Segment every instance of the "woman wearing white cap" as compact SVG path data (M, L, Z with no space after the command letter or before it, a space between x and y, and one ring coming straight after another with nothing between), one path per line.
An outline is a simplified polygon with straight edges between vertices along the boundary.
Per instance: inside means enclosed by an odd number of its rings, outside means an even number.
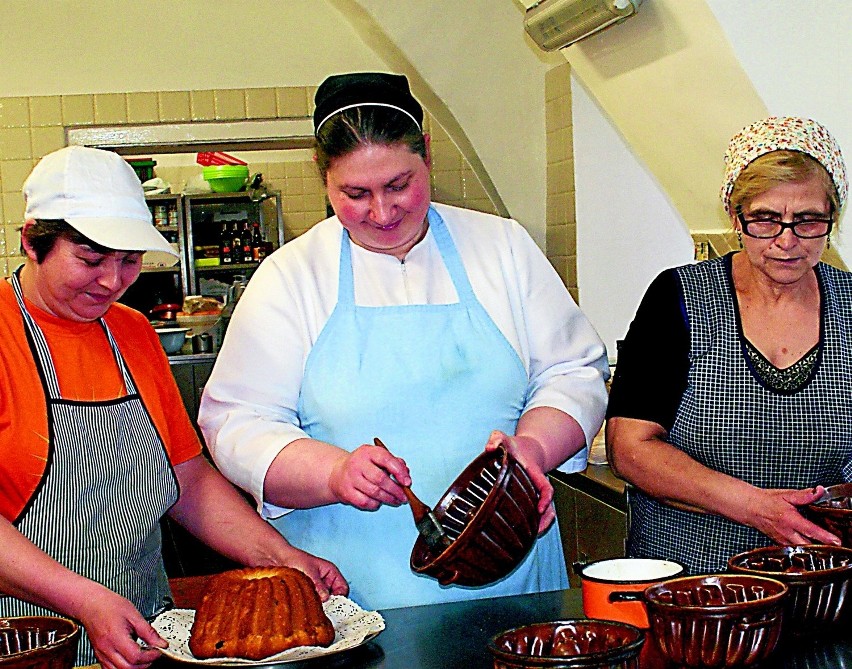
M77 665L99 663L110 668L147 667L160 652L139 647L136 637L153 647L166 645L144 618L161 609L170 596L162 562L159 520L166 513L220 553L246 565L287 564L308 572L322 594L346 592L346 583L333 565L294 548L257 516L236 491L201 455L201 446L183 406L159 340L143 315L115 303L140 274L143 252L154 254L153 262L175 263L175 253L153 226L139 180L127 162L112 152L71 146L43 157L23 186L27 205L22 233L25 264L7 281L0 282L0 490L0 616L43 615L52 611L81 621L86 631L78 649Z
M335 214L269 257L258 269L236 309L203 399L199 422L222 472L254 495L262 511L294 544L335 560L349 579L355 601L374 609L567 588L566 570L551 502L553 490L544 473L560 466L571 472L585 467L585 451L603 420L608 369L604 346L530 236L515 221L430 202L429 138L422 130L423 113L403 76L375 73L330 76L317 90L314 119L317 163ZM540 537L525 561L501 581L480 588L442 587L434 579L411 572L409 558L417 533L399 483L413 485L417 494L432 505L475 456L502 443L523 463L539 491ZM397 457L372 444L378 436Z
M724 257L662 272L648 289L620 351L608 409L607 442L612 467L638 489L629 497L632 516L628 545L630 556L675 559L694 573L720 572L734 554L767 544L839 543L838 538L806 519L799 510L819 497L823 487L852 479L852 359L849 354L852 334L852 275L819 262L848 194L847 176L839 145L824 127L809 119L772 117L750 125L730 140L721 200L744 249Z

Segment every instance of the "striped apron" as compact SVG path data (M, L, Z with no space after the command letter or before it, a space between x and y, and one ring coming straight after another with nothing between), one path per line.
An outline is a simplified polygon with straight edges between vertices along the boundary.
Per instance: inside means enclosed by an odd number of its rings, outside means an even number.
M56 371L43 333L26 309L17 274L12 276L12 282L36 366L43 382L47 404L49 442L46 468L39 486L15 523L16 528L38 547L67 568L101 584L130 600L143 615L150 615L162 605L170 594L162 558L159 520L178 499L178 485L163 444L135 386L133 379L104 320L99 320L123 377L127 395L111 401L85 402L61 398ZM51 611L12 597L0 597L0 616L51 615ZM76 665L89 665L96 661L88 636L81 636Z

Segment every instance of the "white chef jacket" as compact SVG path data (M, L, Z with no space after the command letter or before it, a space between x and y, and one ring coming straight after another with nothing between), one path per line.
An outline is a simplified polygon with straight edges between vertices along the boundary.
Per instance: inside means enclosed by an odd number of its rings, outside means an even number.
M268 470L277 454L291 442L308 436L299 426L297 407L306 359L337 303L340 248L343 229L336 217L330 217L270 255L256 270L236 307L212 373L203 391L198 422L217 466L233 482L253 495L263 516L275 517L286 511L263 501L263 485ZM557 408L573 417L585 433L587 447L559 466L565 472L581 471L586 465L589 445L602 426L607 398L604 382L609 374L605 345L572 299L551 265L526 231L514 220L446 205L434 204L451 234L477 298L522 360L529 377L528 396L524 411L543 406ZM454 303L459 300L430 230L402 261L391 255L369 251L351 243L356 303L363 306Z

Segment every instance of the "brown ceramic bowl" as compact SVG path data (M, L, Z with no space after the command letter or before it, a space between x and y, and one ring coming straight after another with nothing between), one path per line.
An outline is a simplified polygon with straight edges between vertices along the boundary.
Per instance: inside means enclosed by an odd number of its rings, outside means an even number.
M812 504L805 507L805 514L807 518L839 537L843 547L852 548L852 497L846 496L838 496L818 504Z
M477 586L490 584L509 574L527 555L537 536L539 517L537 509L538 493L524 469L503 447L481 454L463 471L434 508L434 513L453 542L438 554L433 553L422 537L418 537L412 550L410 564L412 571L434 577L442 584Z
M78 624L67 618L44 616L0 618L0 669L71 669L75 663L77 648L81 632Z
M645 639L645 633L633 626L613 621L603 621L584 619L574 619L529 625L509 630L496 636L489 642L488 649L494 659L494 669L639 669L639 655Z
M751 550L732 557L727 563L733 572L746 573L773 578L783 582L789 590L785 605L784 633L805 634L831 632L849 611L852 600L852 549L823 545L808 545L804 546L773 546Z
M789 588L778 580L745 574L722 574L685 577L665 581L647 588L644 593L652 632L663 656L678 667L699 667L709 669L749 667L764 661L775 648L781 635L784 601Z

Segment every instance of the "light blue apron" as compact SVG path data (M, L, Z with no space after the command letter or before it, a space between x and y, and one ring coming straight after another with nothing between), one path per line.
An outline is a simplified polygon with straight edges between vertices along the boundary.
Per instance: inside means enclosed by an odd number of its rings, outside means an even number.
M482 450L493 428L513 435L526 400L527 374L519 357L476 298L454 244L440 215L430 208L429 225L460 300L454 304L365 307L355 305L350 239L344 231L341 248L338 302L307 359L298 410L302 426L310 436L351 451L378 436L394 454L404 458L411 472L413 492L433 507L452 482ZM412 573L408 562L417 534L409 506L383 506L374 513L338 504L292 512L272 522L292 544L336 563L350 583L352 599L369 610L560 589L569 586L556 523L542 536L520 567L494 585L477 588L442 586L433 578Z

